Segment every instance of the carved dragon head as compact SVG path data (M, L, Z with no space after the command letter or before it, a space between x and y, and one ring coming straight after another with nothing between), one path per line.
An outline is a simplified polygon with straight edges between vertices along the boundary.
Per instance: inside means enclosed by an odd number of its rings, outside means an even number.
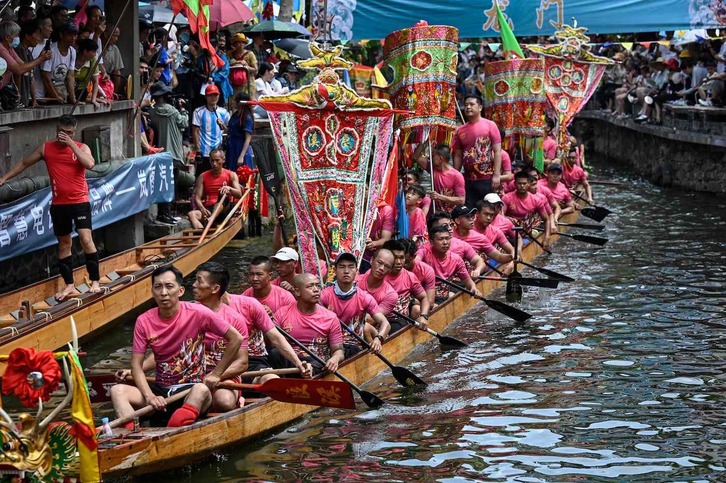
M57 417L59 413L69 405L73 396L73 385L67 363L63 359L63 369L68 387L68 393L61 403L49 414L41 420L43 408L42 400L40 398L36 415L25 413L19 414L17 425L12 419L8 413L0 407L0 471L0 476L11 475L17 475L22 479L29 473L33 474L41 479L50 473L53 465L53 450L50 445L49 424Z

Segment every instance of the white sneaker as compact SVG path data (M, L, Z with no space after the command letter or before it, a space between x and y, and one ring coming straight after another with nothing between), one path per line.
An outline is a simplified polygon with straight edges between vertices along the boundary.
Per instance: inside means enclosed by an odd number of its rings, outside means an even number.
M701 106L708 107L712 107L713 105L711 99L705 99L707 100L699 99L698 101Z

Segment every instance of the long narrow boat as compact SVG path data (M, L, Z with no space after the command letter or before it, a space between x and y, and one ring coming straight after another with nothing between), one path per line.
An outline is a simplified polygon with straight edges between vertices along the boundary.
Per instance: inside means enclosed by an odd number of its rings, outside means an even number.
M63 347L72 339L70 317L73 316L79 337L86 336L98 330L151 299L151 285L150 276L154 269L165 263L172 263L186 275L192 272L197 266L213 257L239 232L246 218L246 211L242 210L229 219L225 225L211 231L200 244L202 230L187 230L158 239L101 260L100 267L102 292L90 293L84 279L86 267L79 267L74 272L74 280L78 294L60 303L55 303L53 296L61 289L63 282L59 275L3 295L0 300L0 353L9 354L14 348L23 347L39 350L53 350ZM24 303L32 308L31 317L23 316L22 307Z
M138 433L123 429L116 429L114 438L103 441L99 448L99 457L102 474L106 477L117 477L126 475L151 473L185 465L208 456L213 451L252 439L266 432L284 425L318 408L313 406L284 403L265 398L242 408L208 418L186 427L178 428L142 428ZM409 325L396 333L383 344L382 354L395 364L405 358L417 345L428 342L432 336ZM381 360L368 352L362 352L341 364L339 371L357 385L364 384L388 368ZM439 333L457 318L480 302L466 294L460 293L439 306L431 315L429 326ZM532 261L542 250L537 243L528 243L524 249L522 256L525 261ZM496 281L482 280L477 284L481 294L487 294L502 285ZM562 218L562 222L574 222L580 214L575 213ZM336 376L328 375L324 379L336 381Z

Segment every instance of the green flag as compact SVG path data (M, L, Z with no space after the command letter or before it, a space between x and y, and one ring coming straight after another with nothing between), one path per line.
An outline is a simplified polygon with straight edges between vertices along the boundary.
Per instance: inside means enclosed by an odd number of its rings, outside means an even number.
M540 173L544 173L544 163L543 140L542 136L535 139L535 144L533 156L533 165Z
M495 0L496 15L499 24L502 43L502 49L506 60L514 57L519 58L524 58L524 55L518 42L504 15Z

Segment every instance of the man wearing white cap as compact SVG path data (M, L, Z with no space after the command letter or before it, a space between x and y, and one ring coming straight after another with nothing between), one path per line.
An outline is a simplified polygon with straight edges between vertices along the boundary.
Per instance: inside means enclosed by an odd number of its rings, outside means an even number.
M275 255L270 258L274 265L274 270L278 273L278 277L274 279L271 283L291 292L293 292L294 280L299 260L299 255L295 250L289 247L283 247L277 251Z
M510 219L502 215L501 214L503 203L499 195L495 193L489 193L484 198L484 200L494 206L496 210L496 214L490 221L486 222L484 219L487 215L487 213L482 211L481 206L477 206L479 209L479 213L474 223L474 229L481 233L485 233L488 226L499 229L510 240L515 240L514 224Z

